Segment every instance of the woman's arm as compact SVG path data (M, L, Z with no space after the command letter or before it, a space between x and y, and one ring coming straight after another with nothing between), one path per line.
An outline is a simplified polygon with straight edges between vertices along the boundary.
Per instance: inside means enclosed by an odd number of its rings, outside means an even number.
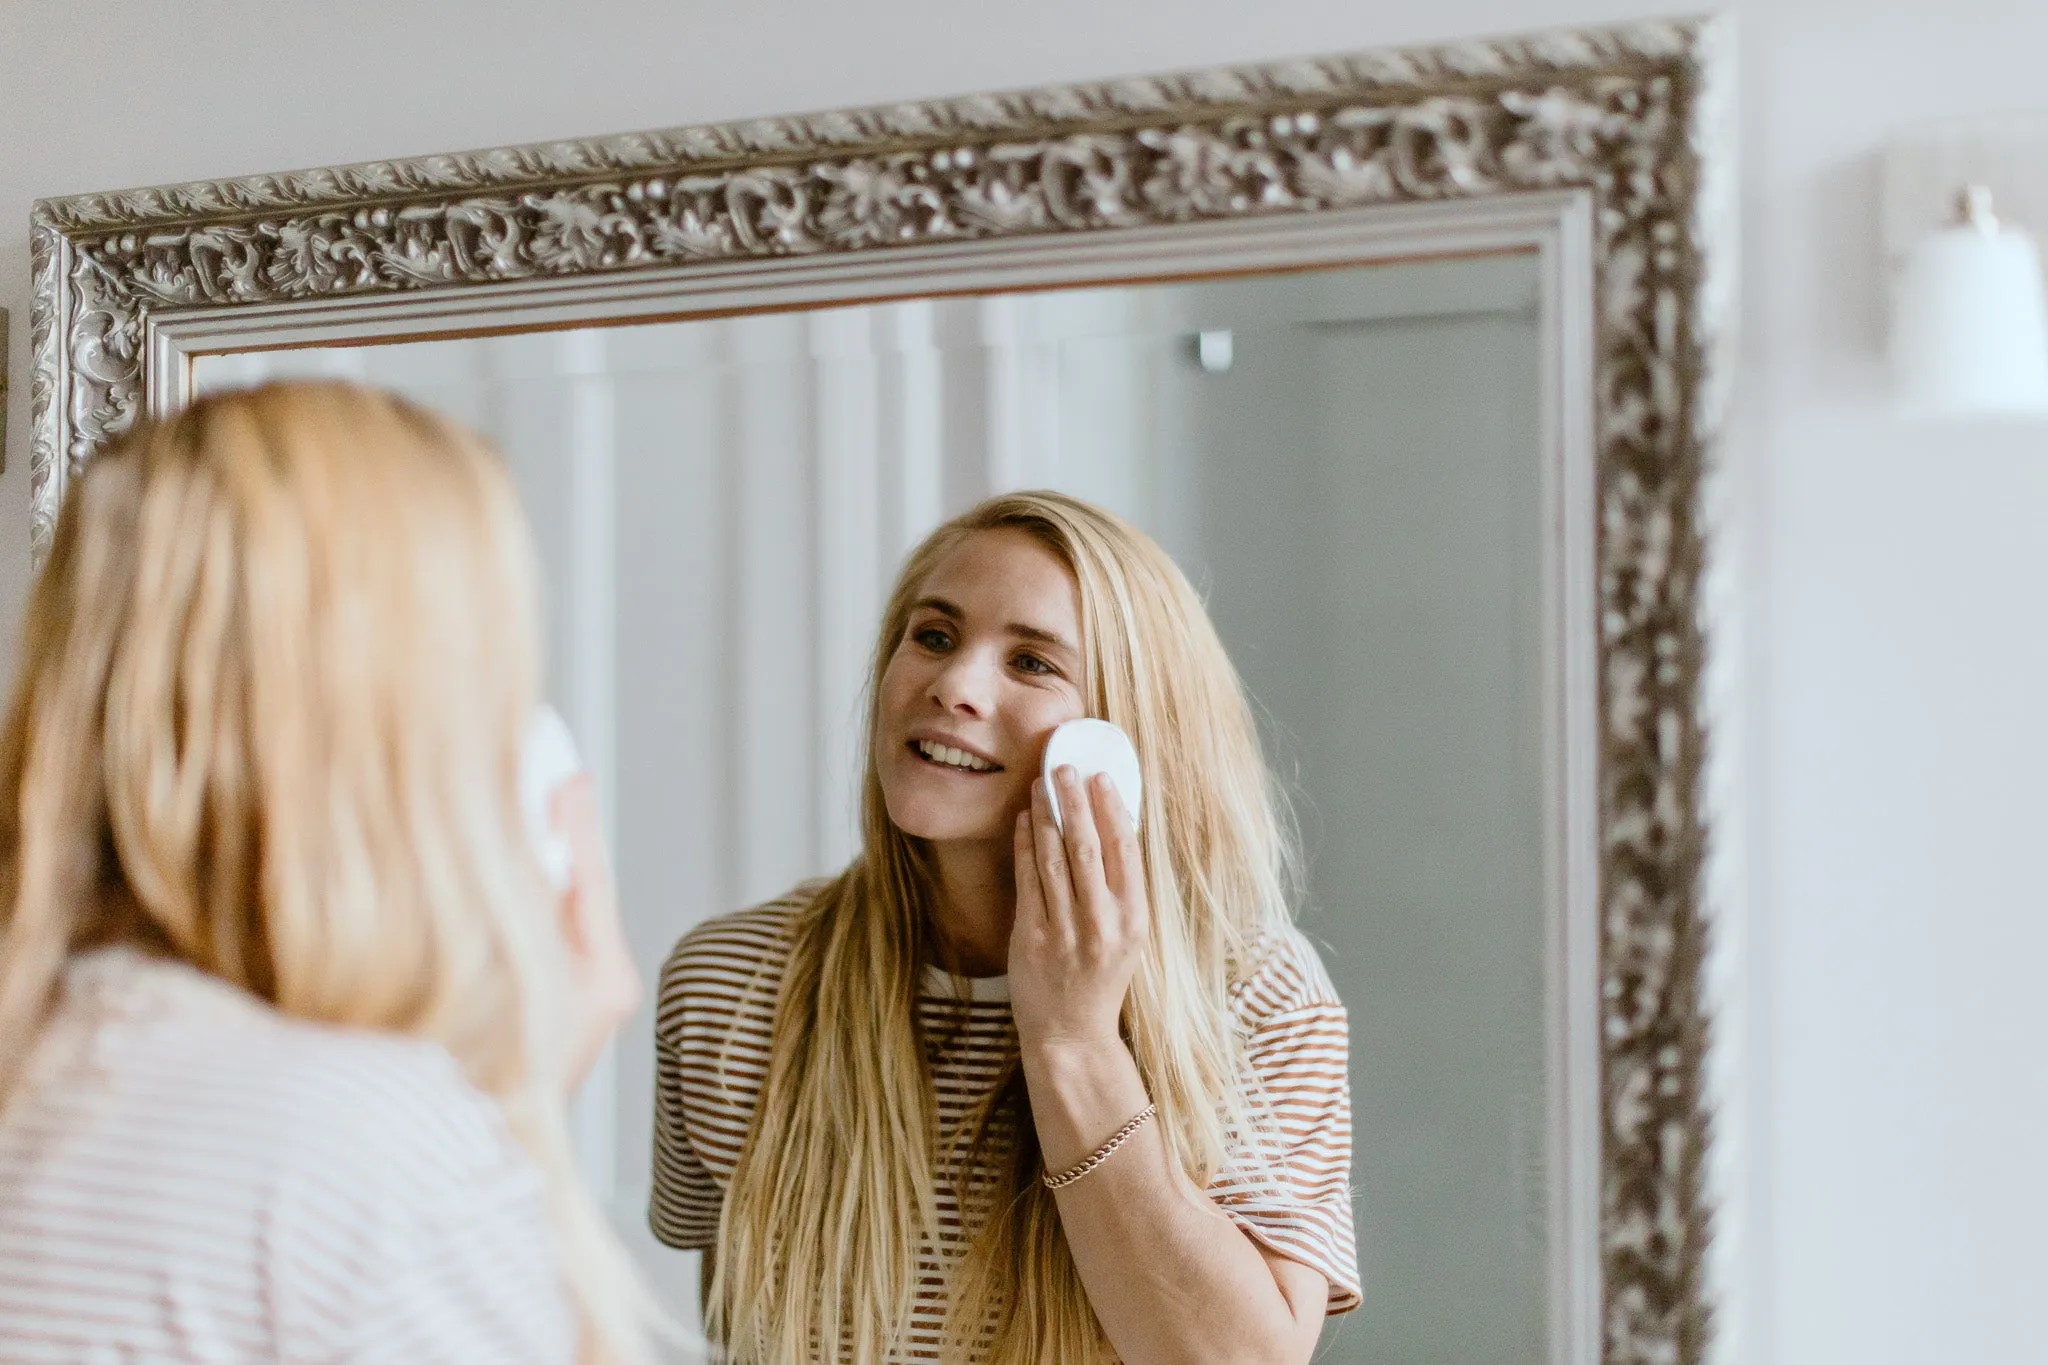
M1321 1272L1263 1250L1181 1173L1155 1122L1148 1122L1095 1171L1056 1192L1062 1227L1098 1319L1127 1365L1157 1362L1308 1362L1316 1347L1327 1304L1328 1286ZM1069 1170L1148 1102L1135 1061L1119 1039L1104 1047L1058 1046L1028 1049L1023 1064L1048 1171Z
M1084 789L1072 769L1060 770L1063 810L1093 812L1095 819L1068 818L1061 834L1038 787L1017 831L1018 905L1010 959L1011 988L1031 1106L1047 1170L1061 1172L1082 1161L1148 1102L1139 1071L1117 1028L1123 1001L1146 940L1149 909L1136 835L1113 787L1101 778ZM1182 1174L1155 1122L1147 1122L1097 1169L1056 1193L1062 1226L1093 1308L1111 1343L1128 1365L1200 1361L1306 1365L1318 1340L1330 1289L1321 1272L1263 1250Z

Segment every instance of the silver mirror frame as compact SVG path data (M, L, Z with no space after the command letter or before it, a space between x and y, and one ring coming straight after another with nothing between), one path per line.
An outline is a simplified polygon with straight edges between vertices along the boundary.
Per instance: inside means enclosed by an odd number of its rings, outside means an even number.
M1706 818L1708 481L1723 414L1725 322L1733 286L1728 35L1721 20L1686 20L1398 50L46 200L33 208L32 547L42 562L68 482L139 415L184 401L191 355L301 336L429 335L675 314L678 288L706 301L748 282L800 280L804 271L858 252L873 283L955 263L980 278L974 244L1002 243L1009 257L1128 263L1141 243L1325 213L1332 229L1389 209L1403 239L1472 251L1552 222L1567 246L1558 304L1583 322L1584 355L1563 363L1584 380L1593 459L1585 617L1597 662L1597 709L1590 716L1588 938L1599 942L1582 1124L1598 1151L1583 1219L1564 1217L1560 1255L1584 1265L1558 1303L1553 1359L1614 1365L1677 1365L1702 1359L1709 1345Z

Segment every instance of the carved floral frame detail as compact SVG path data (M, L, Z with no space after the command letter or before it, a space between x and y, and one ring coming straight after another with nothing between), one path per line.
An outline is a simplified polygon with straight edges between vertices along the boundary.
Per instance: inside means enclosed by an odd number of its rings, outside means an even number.
M1600 882L1600 1332L1606 1365L1676 1365L1701 1359L1709 1336L1705 960L1703 489L1721 419L1721 339L1730 283L1722 28L1715 21L1673 21L1090 84L45 200L33 212L32 546L41 562L69 480L145 409L145 337L157 313L620 274L717 262L1124 228L1574 188L1594 194Z

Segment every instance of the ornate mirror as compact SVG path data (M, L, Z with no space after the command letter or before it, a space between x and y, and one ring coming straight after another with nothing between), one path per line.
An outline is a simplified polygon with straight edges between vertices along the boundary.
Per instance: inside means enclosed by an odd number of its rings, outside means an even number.
M171 410L206 388L284 374L345 374L402 389L493 434L520 481L549 573L553 691L599 768L631 935L649 976L684 928L842 864L852 847L854 709L879 600L902 553L933 524L994 490L1058 486L1114 508L1155 535L1196 580L1261 711L1270 755L1296 800L1306 858L1299 912L1351 1011L1355 1207L1366 1303L1330 1327L1322 1360L1693 1362L1706 1346L1705 862L1706 486L1719 422L1720 324L1728 291L1718 29L1681 21L998 94L59 199L36 206L32 489L39 555L73 476L140 413ZM578 1102L581 1158L679 1316L694 1314L695 1271L644 1233L651 1048L640 1020Z

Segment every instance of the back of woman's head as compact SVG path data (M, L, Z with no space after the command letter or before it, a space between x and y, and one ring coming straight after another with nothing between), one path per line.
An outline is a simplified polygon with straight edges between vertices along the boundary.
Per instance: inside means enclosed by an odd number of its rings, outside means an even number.
M401 1033L443 1044L551 1174L569 1239L589 1241L595 1218L568 1178L549 1016L557 1004L550 901L520 824L513 774L536 687L536 569L525 523L503 465L477 437L396 397L341 384L283 383L201 399L168 420L143 423L88 466L70 493L26 615L16 682L0 738L0 1099L53 1001L65 959L102 943L127 942L180 959L304 1019ZM580 1295L587 1316L616 1322L619 1314Z
M520 898L504 806L534 677L533 572L516 503L500 466L474 438L396 398L342 385L285 384L203 399L163 423L145 423L92 464L72 492L27 612L17 682L0 747L0 907L8 935L0 973L0 1037L19 1042L55 962L95 938L137 936L305 1018L445 1036L487 1086L504 1075L486 1035L520 915L490 912Z

